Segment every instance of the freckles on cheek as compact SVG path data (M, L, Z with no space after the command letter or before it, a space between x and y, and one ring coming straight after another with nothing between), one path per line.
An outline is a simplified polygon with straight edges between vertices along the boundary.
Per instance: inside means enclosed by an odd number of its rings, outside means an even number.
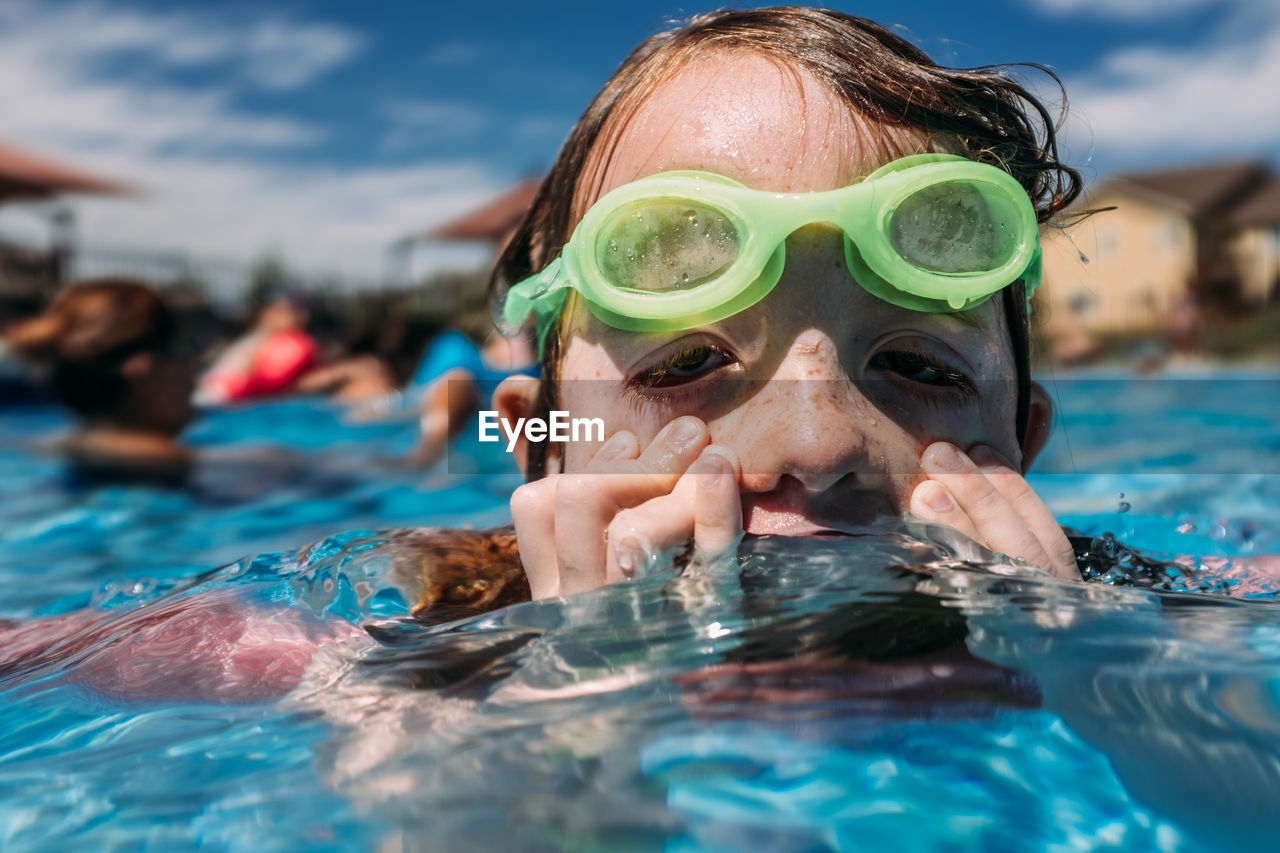
M770 474L765 468L768 449L779 440L780 431L787 425L787 408L779 399L761 396L749 406L732 409L717 417L707 419L711 443L731 449L739 458L744 476Z

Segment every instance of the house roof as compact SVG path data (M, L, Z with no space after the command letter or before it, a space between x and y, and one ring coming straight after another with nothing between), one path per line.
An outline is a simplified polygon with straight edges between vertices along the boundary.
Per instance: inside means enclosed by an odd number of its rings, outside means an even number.
M1280 224L1280 178L1272 178L1269 182L1242 203L1230 216L1232 224L1240 226L1259 225L1273 225Z
M505 241L527 212L543 179L532 177L525 179L491 202L456 219L435 228L423 235L425 239L442 240L478 240L499 243Z
M1269 179L1269 169L1262 162L1235 162L1203 165L1185 168L1116 175L1104 184L1114 190L1124 190L1160 201L1183 210L1190 218L1195 219L1235 204L1249 195Z
M66 193L124 194L130 191L124 185L99 177L77 168L13 146L0 141L0 202L16 198L39 199Z

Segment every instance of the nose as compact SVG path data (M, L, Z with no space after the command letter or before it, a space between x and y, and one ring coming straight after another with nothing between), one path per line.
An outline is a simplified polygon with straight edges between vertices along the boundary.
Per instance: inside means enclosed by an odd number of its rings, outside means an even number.
M807 328L794 337L770 379L758 394L750 416L754 421L748 447L738 449L744 471L743 484L750 491L764 492L778 488L785 476L796 479L808 492L826 491L847 475L867 468L869 430L876 425L876 412L841 363L839 348L828 333L818 328Z

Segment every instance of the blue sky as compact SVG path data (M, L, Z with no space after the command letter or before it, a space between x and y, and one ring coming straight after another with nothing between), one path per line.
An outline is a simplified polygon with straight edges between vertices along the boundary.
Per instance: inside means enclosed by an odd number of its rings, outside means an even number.
M0 139L59 156L142 188L136 200L77 200L83 241L97 245L181 251L247 261L271 251L304 268L375 276L391 241L464 212L525 174L545 169L580 109L630 48L668 22L713 6L686 3L380 2L184 2L180 0L0 1ZM1063 136L1069 158L1094 179L1122 170L1231 158L1263 158L1280 165L1280 4L1272 0L1076 0L868 2L832 4L892 25L944 64L965 65L1033 61L1051 67L1066 83L1072 114ZM42 230L35 209L0 209L0 232L38 238ZM465 265L474 255L429 249L419 264ZM1041 93L1056 99L1042 78Z

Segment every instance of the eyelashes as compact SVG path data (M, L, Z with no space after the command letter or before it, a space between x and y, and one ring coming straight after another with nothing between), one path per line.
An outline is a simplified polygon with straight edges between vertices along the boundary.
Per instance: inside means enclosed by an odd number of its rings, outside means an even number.
M931 356L908 350L888 350L877 353L869 362L870 367L892 373L908 381L918 393L933 397L950 389L960 392L967 398L977 398L977 388L969 377Z
M887 373L904 383L908 392L932 402L959 401L979 398L977 386L970 377L932 356L912 350L884 350L873 356L868 363L869 368ZM644 396L645 391L663 391L677 394L682 388L722 369L739 363L736 355L721 347L709 343L684 348L665 357L657 364L643 370L626 382L627 395Z
M720 347L708 344L703 344L686 348L667 356L657 365L647 368L628 381L627 385L628 391L641 391L651 389L671 389L690 383L721 368L737 363L737 358L731 353Z

